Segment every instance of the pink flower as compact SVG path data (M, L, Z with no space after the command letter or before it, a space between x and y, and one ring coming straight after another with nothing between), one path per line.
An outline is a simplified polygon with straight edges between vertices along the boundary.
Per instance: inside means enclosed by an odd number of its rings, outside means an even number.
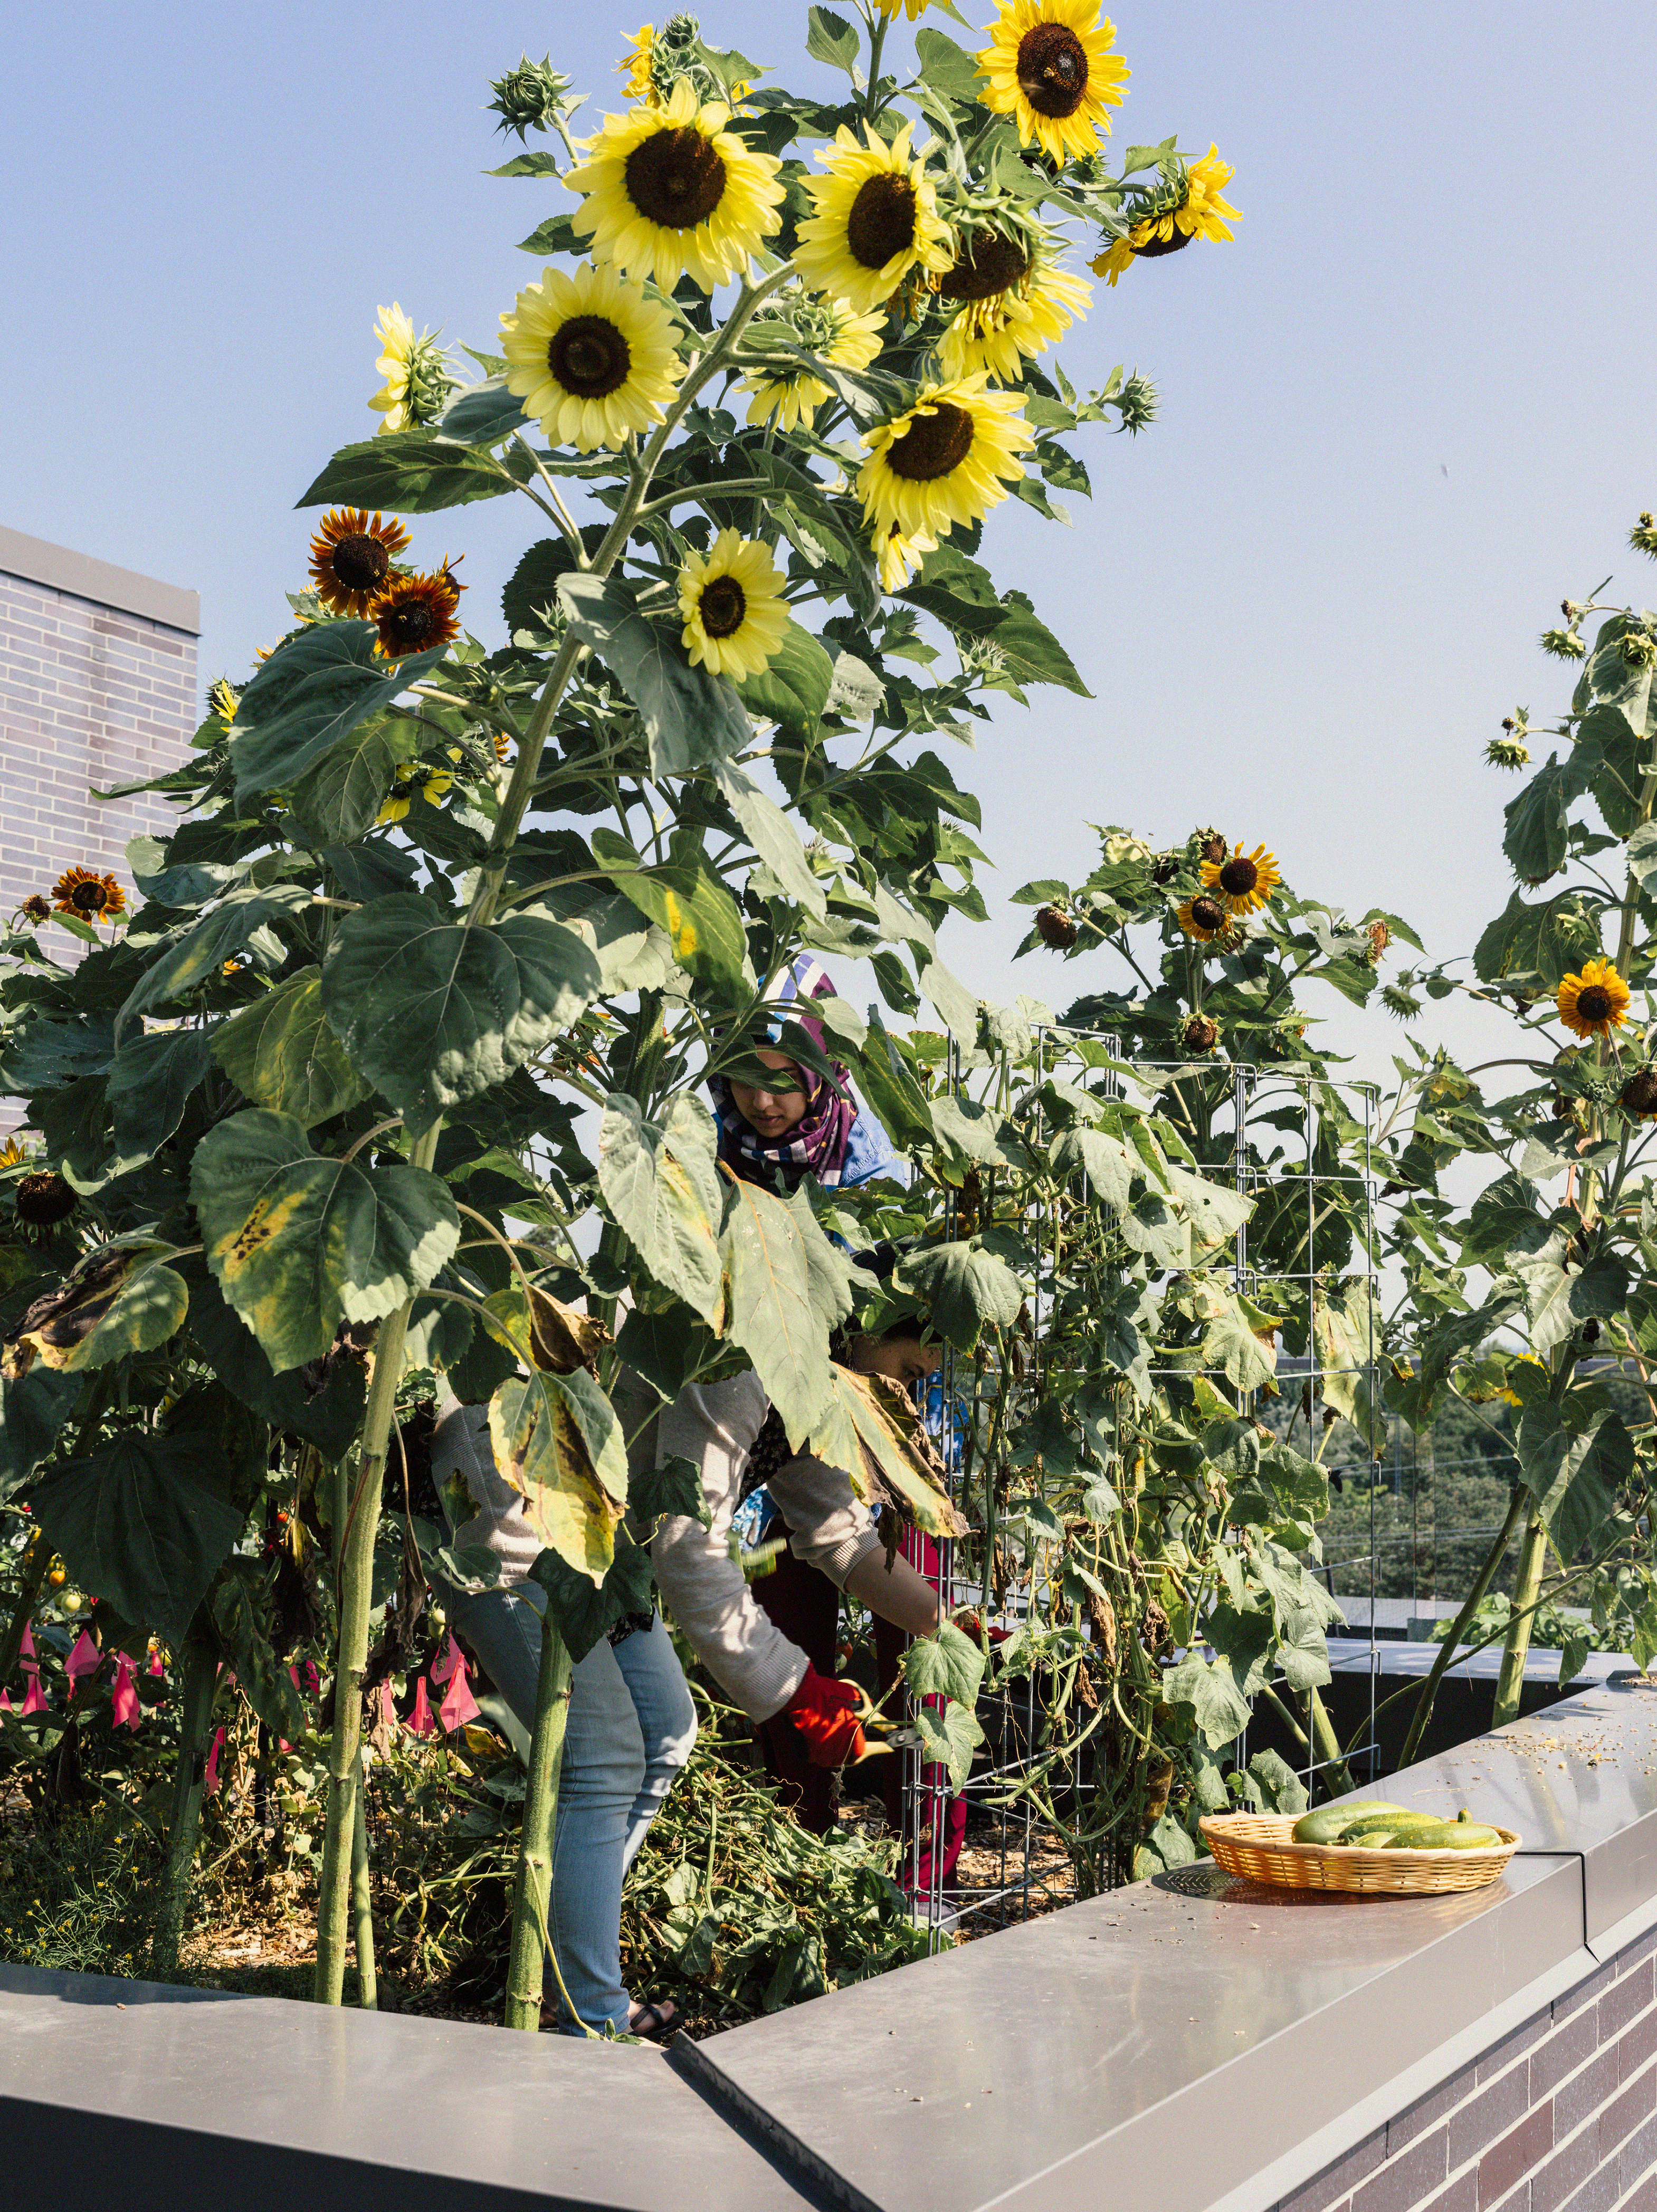
M71 1686L76 1686L83 1677L95 1676L102 1664L103 1656L83 1629L65 1662L65 1670Z
M142 1723L142 1709L132 1678L132 1662L125 1654L118 1655L116 1676L112 1693L112 1711L114 1726L124 1725L135 1732Z
M164 1677L165 1670L159 1647L151 1647L149 1654L147 1672L151 1677Z
M36 1647L32 1634L32 1623L26 1623L22 1632L20 1648L20 1658L25 1661L32 1660L37 1657Z
M21 1710L23 1717L49 1710L48 1702L42 1693L38 1672L31 1670L28 1679L28 1692Z
M435 1724L429 1703L425 1676L417 1678L414 1707L408 1724L411 1733L421 1739L435 1734Z
M221 1785L218 1771L219 1756L227 1739L228 1729L222 1725L216 1731L205 1771L205 1795L209 1797L217 1794Z
M452 1631L447 1637L444 1649L437 1659L433 1662L429 1670L431 1682L434 1686L447 1683L452 1678L457 1667L464 1665L462 1656Z
M439 1717L446 1733L452 1733L469 1722L480 1717L480 1709L469 1688L465 1661L457 1653L447 1692L440 1709Z
M395 1732L399 1724L389 1680L381 1681L379 1694L380 1720L388 1729Z
M14 1710L8 1692L0 1688L0 1711L9 1711Z

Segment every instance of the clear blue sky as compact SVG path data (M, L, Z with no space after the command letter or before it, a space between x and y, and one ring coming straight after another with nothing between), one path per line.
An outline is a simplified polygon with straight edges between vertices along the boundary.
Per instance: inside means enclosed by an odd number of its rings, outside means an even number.
M1648 562L1620 549L1636 509L1657 502L1652 400L1657 312L1646 243L1657 10L1624 0L1569 10L1510 0L1335 8L1308 4L1120 9L1119 46L1134 72L1117 140L1217 143L1235 167L1239 240L1134 268L1065 348L1077 383L1136 363L1161 386L1163 419L1137 443L1102 435L1086 450L1097 495L1067 534L1011 507L986 538L998 580L1024 587L1070 647L1097 697L1037 690L1029 715L1007 704L962 775L984 799L992 924L952 933L953 964L991 996L1084 988L1084 969L1006 959L1022 923L998 899L1032 874L1080 875L1094 858L1088 821L1123 821L1170 842L1199 818L1275 847L1296 888L1359 910L1380 902L1415 918L1435 953L1462 950L1508 894L1498 817L1515 785L1482 765L1482 744L1516 701L1540 713L1569 688L1533 643L1563 593L1579 595L1614 566L1630 596L1657 599ZM6 228L0 522L202 591L203 675L236 672L282 628L312 522L292 504L334 447L372 432L375 307L388 301L485 349L531 263L513 243L565 199L558 187L483 177L507 152L483 111L489 76L545 50L593 92L589 114L618 105L614 66L634 17L594 6L217 4L96 4L13 17L0 101ZM417 555L464 554L469 625L497 637L500 585L538 519L500 502L418 522ZM709 0L704 33L828 88L816 64L795 63L807 11L793 0ZM1340 1014L1330 1033L1358 1044L1359 1024Z

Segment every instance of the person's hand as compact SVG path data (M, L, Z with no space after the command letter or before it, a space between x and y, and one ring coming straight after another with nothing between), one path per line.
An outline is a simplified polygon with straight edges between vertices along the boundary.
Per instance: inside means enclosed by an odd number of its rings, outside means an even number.
M952 1617L952 1625L981 1648L986 1632L992 1647L1008 1640L1011 1632L1004 1627L991 1623L986 1629L981 1612L975 1607L962 1607Z
M786 1709L786 1716L806 1741L809 1758L813 1765L831 1768L862 1759L869 1750L859 1718L866 1700L858 1685L823 1676L810 1667Z

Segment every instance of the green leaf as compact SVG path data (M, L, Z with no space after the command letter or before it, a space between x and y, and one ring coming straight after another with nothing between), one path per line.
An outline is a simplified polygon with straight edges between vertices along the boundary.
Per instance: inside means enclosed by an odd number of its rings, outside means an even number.
M251 1103L291 1115L307 1128L349 1109L371 1094L371 1086L357 1074L323 1013L320 970L313 966L299 971L218 1028L211 1041L212 1057Z
M344 1458L357 1438L366 1403L367 1371L362 1358L337 1350L325 1359L320 1387L315 1387L315 1370L294 1369L276 1376L258 1340L226 1302L203 1260L193 1258L182 1267L190 1287L189 1330L200 1352L226 1389L280 1432L296 1435L316 1446L325 1460L331 1463Z
M989 1108L968 1097L944 1095L931 1101L931 1117L938 1144L980 1164L1011 1168L1020 1164L1023 1152L1016 1129L1011 1123Z
M859 658L843 650L835 654L832 678L822 711L840 714L858 721L870 720L885 702L885 686L881 678Z
M808 744L815 736L819 719L826 708L835 666L818 639L790 618L781 644L759 673L734 680L737 695L751 716L774 723L792 738Z
M957 1350L968 1353L974 1349L984 1322L1005 1328L1016 1322L1024 1298L1021 1280L1008 1265L975 1238L926 1247L908 1255L901 1263L895 1279L900 1287L913 1293L929 1309L933 1327Z
M185 1283L158 1257L173 1249L162 1243L109 1245L82 1260L63 1284L34 1302L15 1325L7 1365L21 1373L35 1358L46 1367L75 1374L111 1363L131 1352L153 1349L167 1342L183 1323L189 1300Z
M852 24L834 11L819 4L810 7L808 19L807 52L813 58L846 73L855 81L860 42L858 32Z
M1271 1609L1242 1609L1223 1603L1214 1606L1205 1623L1206 1639L1226 1664L1233 1681L1245 1699L1251 1698L1271 1681L1274 1674L1278 1638L1274 1615Z
M865 1098L895 1145L902 1150L916 1146L930 1149L934 1139L930 1105L908 1066L890 1039L877 1011L871 1007L869 1044L859 1060L859 1071Z
M189 1096L207 1074L213 1054L213 1033L204 1029L154 1033L130 1041L117 1054L107 1078L106 1098L112 1114L116 1154L130 1164L154 1156L179 1127Z
M1259 1389L1275 1378L1277 1365L1276 1352L1256 1334L1235 1297L1228 1297L1225 1310L1207 1326L1202 1344L1204 1363L1221 1369L1234 1385L1241 1389Z
M958 636L992 641L1002 655L1005 672L1019 682L1053 683L1087 698L1092 696L1061 644L1035 616L1025 595L1015 592L1000 599L987 571L945 543L926 556L918 577L896 596L931 613Z
M320 505L352 505L404 514L428 513L503 495L517 489L516 475L472 446L438 437L424 428L381 434L339 450L295 505L300 508Z
M1504 809L1505 831L1502 848L1518 876L1534 882L1547 878L1562 868L1567 857L1569 803L1581 786L1570 781L1569 764L1562 769L1552 757Z
M902 1670L911 1695L919 1698L938 1692L970 1708L975 1704L985 1667L984 1655L979 1645L953 1624L944 1621L933 1636L919 1638L911 1644L902 1661Z
M1222 1660L1211 1664L1194 1652L1163 1674L1163 1697L1169 1705L1188 1705L1195 1716L1197 1728L1210 1747L1217 1750L1230 1743L1247 1728L1252 1715L1250 1706L1240 1691L1229 1666Z
M489 1429L496 1469L525 1501L525 1516L542 1544L596 1587L604 1580L615 1555L616 1530L627 1505L628 1483L626 1453L620 1422L598 1385L581 1370L567 1376L539 1372L508 1377L489 1401Z
M395 769L406 750L395 743L383 723L356 727L329 750L300 776L291 794L291 811L307 837L318 847L353 842L371 830L393 783Z
M683 1298L717 1334L724 1323L723 1267L719 1248L722 1202L715 1164L716 1139L712 1116L701 1103L686 1092L676 1097L664 1127L645 1120L634 1098L616 1092L607 1098L599 1135L598 1185L607 1208L656 1280Z
M955 1790L966 1788L975 1750L986 1738L974 1714L965 1705L951 1702L940 1710L931 1705L919 1705L913 1709L913 1723L922 1740L920 1755L923 1762L944 1765Z
M752 740L752 724L728 680L690 663L676 626L654 623L638 612L634 594L621 579L570 573L558 580L558 593L574 630L610 668L645 721L652 777L682 774L743 750Z
M210 1613L241 1690L256 1716L278 1740L299 1741L307 1727L307 1715L291 1674L272 1640L270 1588L258 1561L245 1558L232 1559L211 1593Z
M1138 1171L1134 1157L1120 1140L1104 1133L1077 1125L1064 1132L1055 1142L1053 1153L1054 1170L1061 1176L1079 1170L1085 1173L1101 1200L1120 1212L1129 1206L1132 1176Z
M698 1466L689 1460L677 1454L631 1478L629 1507L638 1523L652 1524L662 1517L680 1516L696 1519L706 1528L711 1527L711 1515Z
M851 1260L842 1247L830 1241L815 1215L805 1188L802 1183L790 1194L787 1204L798 1228L806 1260L809 1289L812 1304L825 1331L831 1333L853 1312L853 1282L857 1279ZM868 1278L860 1279L866 1289Z
M967 1525L949 1499L947 1482L906 1389L880 1376L859 1374L833 1364L829 1369L830 1395L809 1440L810 1449L826 1463L846 1469L858 1494L865 1503L891 1505L926 1532L943 1540L965 1534Z
M326 1353L341 1323L379 1321L428 1285L459 1244L459 1219L446 1185L425 1170L399 1165L372 1169L313 1153L302 1123L288 1115L254 1108L220 1123L202 1139L194 1156L190 1188L212 1271L228 1301L252 1332L277 1374Z
M1620 1310L1628 1296L1628 1268L1615 1254L1600 1255L1579 1271L1569 1271L1561 1264L1562 1237L1555 1234L1533 1255L1509 1257L1508 1270L1525 1283L1533 1352L1541 1355L1565 1340L1585 1319L1605 1319Z
M1435 1325L1421 1346L1418 1376L1415 1379L1418 1410L1410 1417L1418 1424L1429 1413L1440 1386L1456 1362L1513 1316L1520 1302L1512 1293L1498 1295L1472 1312L1448 1315Z
M722 760L713 765L713 780L759 857L788 895L815 916L826 916L828 885L813 872L798 834L786 816L739 765Z
M945 35L926 26L916 32L916 50L920 77L932 90L965 103L976 102L985 84L974 58Z
M481 384L458 390L444 405L433 427L436 435L469 446L489 447L501 444L527 421L521 400L507 391L504 374L489 377Z
M596 952L574 929L536 909L523 910L484 927L463 927L417 893L387 896L345 917L321 977L322 1007L353 1065L403 1112L409 1132L416 1136L443 1112L500 1083L574 1021L602 988Z
M1201 1244L1211 1246L1232 1237L1253 1216L1254 1201L1244 1194L1221 1183L1169 1163L1166 1172L1187 1218L1192 1222Z
M186 997L220 973L225 961L243 951L255 933L280 917L294 915L312 905L313 894L294 885L276 885L264 891L248 885L228 893L223 902L147 969L124 1002L116 1018L115 1032L118 1039L129 1024L141 1014Z
M643 914L666 931L678 964L737 997L744 994L749 985L746 939L739 911L729 891L701 853L646 868L634 848L617 834L600 828L593 832L592 848L601 864L614 870L616 886Z
M1559 1556L1568 1565L1583 1547L1591 1543L1615 1509L1616 1495L1634 1477L1635 1460L1633 1442L1619 1415L1599 1409L1589 1409L1582 1426L1568 1425L1556 1401L1545 1400L1522 1408L1515 1439L1522 1483L1537 1502Z
M111 1601L125 1620L177 1641L182 1638L209 1583L242 1533L245 1514L223 1494L222 1445L216 1437L200 1432L156 1433L143 1428L122 1431L101 1451L52 1468L32 1493L36 1516L76 1582Z
M10 1496L29 1476L51 1451L83 1387L81 1378L36 1364L20 1376L0 1376L0 1501Z
M441 647L407 659L388 672L386 661L375 656L378 629L367 621L344 620L314 624L290 638L264 663L240 697L229 750L239 798L295 784L311 766L371 715L379 712L444 658Z
M597 1588L588 1575L574 1568L554 1549L543 1550L529 1571L531 1577L547 1595L549 1616L555 1625L574 1662L578 1664L624 1614L646 1613L652 1609L653 1579L649 1551L623 1535L616 1542L613 1560Z
M737 1182L728 1190L721 1248L730 1283L730 1310L725 1334L750 1356L762 1388L784 1421L790 1443L797 1448L820 1419L832 1385L826 1332L814 1308L805 1241L791 1207L754 1183Z

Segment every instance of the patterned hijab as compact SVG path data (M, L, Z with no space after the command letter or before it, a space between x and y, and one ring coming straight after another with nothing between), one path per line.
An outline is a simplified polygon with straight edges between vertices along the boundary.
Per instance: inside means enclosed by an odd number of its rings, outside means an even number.
M768 1144L739 1112L726 1078L718 1074L708 1079L719 1124L719 1154L743 1180L768 1182L780 1172L786 1187L792 1189L810 1172L826 1188L839 1185L857 1109L848 1097L839 1097L829 1084L812 1070L800 1066L797 1071L806 1089L807 1106L804 1118L774 1144ZM827 1055L823 1024L800 1011L796 1002L835 995L831 978L810 954L800 954L781 981L780 1000L754 1042L780 1048L784 1020L796 1020ZM831 1059L835 1080L849 1093L851 1079L843 1065Z

